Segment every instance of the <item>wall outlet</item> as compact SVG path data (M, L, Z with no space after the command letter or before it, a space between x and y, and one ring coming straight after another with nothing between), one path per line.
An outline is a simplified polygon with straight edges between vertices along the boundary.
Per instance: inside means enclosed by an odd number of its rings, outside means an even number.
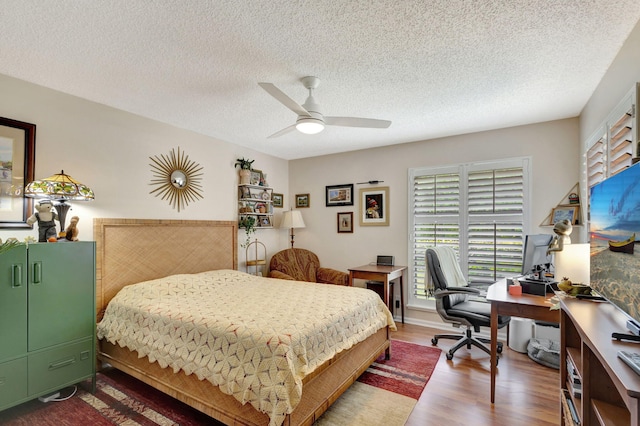
M59 398L60 396L60 392L56 392L54 393L46 396L42 396L38 398L41 402L47 403Z

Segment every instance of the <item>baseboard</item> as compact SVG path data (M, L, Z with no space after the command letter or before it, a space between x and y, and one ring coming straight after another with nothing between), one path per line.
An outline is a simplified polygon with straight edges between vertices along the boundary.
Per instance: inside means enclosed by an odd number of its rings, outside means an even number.
M425 327L441 330L447 332L460 332L461 334L465 332L465 327L455 327L448 323L436 321L423 320L412 318L407 318L405 315L405 323ZM490 328L484 326L479 333L473 333L476 336L490 339ZM498 339L506 341L507 339L507 327L498 330ZM399 323L400 319L393 318Z

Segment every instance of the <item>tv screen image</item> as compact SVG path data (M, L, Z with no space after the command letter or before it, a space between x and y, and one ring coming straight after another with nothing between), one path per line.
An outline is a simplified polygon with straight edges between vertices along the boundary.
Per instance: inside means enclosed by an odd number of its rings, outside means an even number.
M640 163L639 163L593 186L590 191L589 220L590 254L590 284L593 289L626 313L638 323L640 319L640 254L635 251L635 236L640 234ZM632 327L630 323L630 330L637 332Z

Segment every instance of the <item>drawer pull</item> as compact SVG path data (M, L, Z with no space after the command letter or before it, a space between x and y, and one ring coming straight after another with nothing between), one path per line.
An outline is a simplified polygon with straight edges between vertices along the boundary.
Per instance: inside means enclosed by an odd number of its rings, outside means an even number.
M49 371L68 366L75 363L76 359L74 355L73 357L63 360L55 362L49 365Z
M15 287L20 287L22 284L22 265L20 264L13 264L12 267L12 286Z

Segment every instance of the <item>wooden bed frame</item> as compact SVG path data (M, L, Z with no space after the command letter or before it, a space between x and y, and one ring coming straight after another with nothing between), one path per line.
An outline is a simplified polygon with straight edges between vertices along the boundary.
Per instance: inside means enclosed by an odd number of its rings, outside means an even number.
M237 269L237 223L233 221L208 221L129 219L106 219L94 219L94 235L96 246L97 317L99 322L108 303L122 287L138 282L180 273L194 273L219 269ZM162 369L155 363L149 363L148 357L138 358L138 353L103 341L98 341L98 360L111 365L228 425L268 425L269 417L247 404L243 405L231 396L225 394L209 382L181 372L175 374L171 368ZM338 354L303 380L302 400L285 421L284 425L311 425L368 367L381 354L386 351L389 357L390 340L389 329L385 327L372 336L348 350Z

